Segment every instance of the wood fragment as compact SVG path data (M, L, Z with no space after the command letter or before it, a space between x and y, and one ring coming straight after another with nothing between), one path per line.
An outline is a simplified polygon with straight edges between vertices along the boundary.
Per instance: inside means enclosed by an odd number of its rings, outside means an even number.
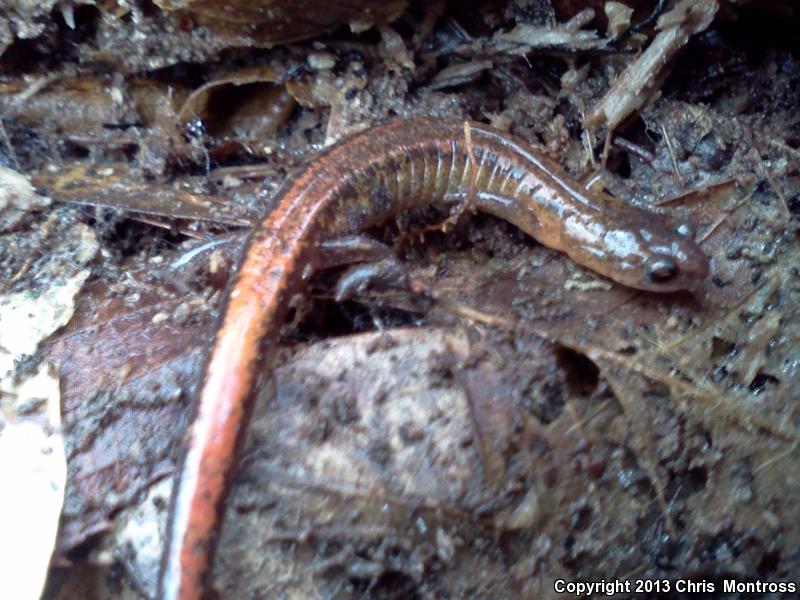
M586 127L594 129L604 126L612 131L623 122L629 115L643 106L659 89L662 77L671 61L692 35L704 31L711 23L718 9L718 0L682 0L674 9L663 15L658 22L659 33L645 51L625 69L609 91L598 103L584 121Z

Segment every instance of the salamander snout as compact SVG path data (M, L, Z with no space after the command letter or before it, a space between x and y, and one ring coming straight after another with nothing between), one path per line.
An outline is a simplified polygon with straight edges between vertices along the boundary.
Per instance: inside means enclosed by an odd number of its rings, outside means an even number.
M664 291L685 290L696 291L705 285L709 272L709 259L694 241L694 231L687 225L682 224L675 228L675 234L665 237L650 247L645 259L642 264L644 283L642 287L655 291Z

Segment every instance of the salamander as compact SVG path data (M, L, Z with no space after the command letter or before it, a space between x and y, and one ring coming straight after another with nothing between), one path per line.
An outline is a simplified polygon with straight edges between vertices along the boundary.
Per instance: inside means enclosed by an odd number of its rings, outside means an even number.
M708 259L694 241L691 229L604 193L590 192L568 176L557 164L526 143L483 124L451 119L420 118L395 121L369 129L331 146L285 183L270 211L254 229L238 269L230 285L218 329L203 371L183 459L176 477L159 580L159 597L165 600L192 600L201 598L208 580L227 493L257 391L268 374L291 296L301 291L311 271L321 265L319 245L324 241L355 234L413 207L471 202L475 208L507 220L544 245L567 254L573 261L626 286L649 291L694 290L708 278Z

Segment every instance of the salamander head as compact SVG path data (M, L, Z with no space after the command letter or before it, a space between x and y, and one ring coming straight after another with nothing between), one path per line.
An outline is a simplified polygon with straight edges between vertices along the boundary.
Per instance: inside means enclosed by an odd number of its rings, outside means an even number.
M630 210L617 215L608 210L601 219L595 214L585 214L575 211L561 220L563 237L557 241L559 249L563 249L575 261L619 283L637 289L659 292L686 290L697 292L705 291L709 270L709 260L694 240L694 231L686 225L675 225L660 214Z
M659 292L686 290L697 292L704 291L709 271L709 260L694 240L694 232L686 225L675 226L660 214L640 212L626 212L624 217L609 216L601 220L594 215L587 216L575 213L562 220L564 237L558 241L558 247L563 250L577 262L619 283L637 289Z
M709 273L709 259L694 241L695 236L693 231L688 225L682 224L673 228L665 227L658 230L649 229L640 231L641 239L640 263L638 270L638 281L624 282L634 287L650 291L698 290L704 286Z
M698 292L704 288L709 272L709 260L695 242L693 230L685 225L675 226L659 215L648 214L638 219L629 218L623 228L597 226L596 220L581 229L577 227L567 228L573 235L573 243L565 246L566 251L576 261L626 286L647 291L664 292L683 290ZM614 223L622 221L615 218Z

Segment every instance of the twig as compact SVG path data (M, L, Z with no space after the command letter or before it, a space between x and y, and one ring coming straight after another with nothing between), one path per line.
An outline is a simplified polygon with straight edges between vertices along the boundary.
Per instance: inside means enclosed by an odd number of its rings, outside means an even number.
M681 187L684 187L684 181L679 169L671 139L663 123L661 123L660 127L663 134L674 173Z
M737 209L752 197L752 193L746 196L732 206L722 211L722 213L703 234L698 236L696 242L700 245L711 236L721 224L727 220L733 213Z
M7 148L9 157L10 157L15 168L15 170L19 170L19 162L14 148L8 135L2 118L0 118L0 138L2 139L3 145Z
M613 141L614 145L635 155L644 161L650 164L655 163L655 157L652 153L641 146L621 137L615 137Z
M45 88L51 83L61 78L61 74L52 74L47 76L38 77L21 92L17 94L13 101L15 105L20 106Z

